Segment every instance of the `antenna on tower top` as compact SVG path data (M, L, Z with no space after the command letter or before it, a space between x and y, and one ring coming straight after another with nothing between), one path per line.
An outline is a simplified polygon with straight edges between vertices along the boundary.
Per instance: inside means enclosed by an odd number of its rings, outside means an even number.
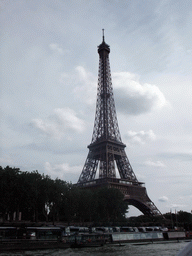
M104 29L102 29L103 35L103 43L104 41Z

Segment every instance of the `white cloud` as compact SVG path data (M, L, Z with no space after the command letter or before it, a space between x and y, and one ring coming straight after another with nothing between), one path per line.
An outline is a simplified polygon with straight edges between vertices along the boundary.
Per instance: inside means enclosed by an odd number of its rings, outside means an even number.
M55 43L51 43L49 46L50 49L62 55L69 52L68 50L64 50L59 44Z
M167 202L169 200L168 197L164 196L163 196L159 198L158 201L163 202Z
M33 126L48 136L60 139L67 133L73 132L82 133L85 129L85 123L82 119L78 118L76 112L73 110L69 108L57 108L56 110L55 108L53 115L48 117L45 121L41 119L33 119L32 122Z
M137 76L134 74L127 72L116 72L118 73L113 73L113 77L114 91L118 110L125 114L129 114L136 115L151 111L152 110L156 109L160 109L167 104L167 102L163 94L156 85L146 84L141 85Z
M84 67L80 66L79 66L75 69L77 72L78 76L77 78L78 84L74 89L73 91L76 97L80 99L85 103L89 105L94 105L96 101L97 81L96 77L91 73L87 71Z
M57 178L66 180L67 177L73 175L75 175L76 180L79 174L80 175L82 168L82 166L71 166L67 163L60 164L56 164L52 165L48 162L46 162L45 165L45 170L47 174L51 176L52 180L53 179Z
M149 112L154 109L160 109L167 104L167 102L163 94L156 85L146 84L142 85L139 83L139 79L137 75L127 72L117 72L112 74L115 99L117 106L117 110L125 114L130 114L137 115L142 113ZM78 66L76 69L78 76L77 78L78 84L73 91L77 98L81 99L84 102L89 105L94 105L96 100L97 78L93 74L89 72L82 66Z
M186 207L186 205L184 204L171 204L171 208L178 208L182 209Z
M131 144L144 144L149 141L152 141L156 139L156 136L152 130L148 130L150 131L141 131L137 132L133 131L127 131L127 134L126 132L125 137L128 143Z
M119 111L125 114L129 114L136 115L151 111L155 109L160 109L164 106L168 104L163 94L156 85L147 84L141 85L139 82L138 76L134 74L127 72L117 72L112 74L115 99L118 111ZM96 101L97 85L97 79L92 73L87 71L83 66L76 67L77 75L76 81L77 85L73 91L76 97L81 100L85 103L89 105L94 105ZM66 73L63 77L66 78Z
M151 160L147 160L146 162L145 160L145 165L157 167L165 167L165 166L161 161L157 161L155 162Z

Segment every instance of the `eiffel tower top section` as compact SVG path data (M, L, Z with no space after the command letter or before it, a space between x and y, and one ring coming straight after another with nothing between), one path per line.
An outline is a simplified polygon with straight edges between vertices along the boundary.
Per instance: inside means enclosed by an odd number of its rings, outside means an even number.
M120 134L118 125L114 99L111 76L109 58L110 48L108 44L105 43L104 30L103 31L103 39L102 43L98 46L99 60L98 86L97 93L96 113L92 139L91 144L102 141L107 140L115 141L125 146L122 142Z
M110 46L109 45L105 43L104 32L104 28L103 30L103 41L98 47L98 53L100 53L100 51L105 50L109 53L110 51Z

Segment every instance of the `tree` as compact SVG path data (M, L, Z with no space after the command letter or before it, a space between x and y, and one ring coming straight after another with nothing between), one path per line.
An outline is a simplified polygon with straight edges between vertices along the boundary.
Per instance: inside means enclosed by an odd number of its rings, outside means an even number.
M121 221L125 219L125 215L127 211L128 207L127 201L126 203L124 200L124 196L121 192L120 190L112 188L101 188L97 193L97 200L98 204L97 209L97 214L96 218L99 220L110 222L114 222Z
M81 190L83 189L79 190L79 196L78 209L78 213L79 221L82 222L86 222L84 221L90 222L94 219L94 215L96 211L97 203L95 199L94 192L90 190Z
M88 221L111 222L120 221L125 219L125 214L128 207L123 195L118 189L108 188L103 188L95 191L82 189L57 178L58 179L53 180L48 176L41 174L37 171L27 172L21 172L19 168L12 168L8 166L5 168L0 167L0 212L4 220L7 219L7 216L12 217L15 212L18 217L20 211L22 214L22 219L27 221L28 220L37 222L38 221L47 221L52 220L53 222L63 220L69 223L77 221L83 222Z
M177 214L177 220L180 226L182 226L187 230L188 230L192 229L192 214L184 211L179 211Z
M3 219L5 219L5 215L9 215L9 218L12 218L14 212L16 212L20 194L19 195L18 183L18 179L20 171L19 168L12 168L8 166L3 169L4 168L0 167L0 199L1 197L0 204L0 211L2 214Z

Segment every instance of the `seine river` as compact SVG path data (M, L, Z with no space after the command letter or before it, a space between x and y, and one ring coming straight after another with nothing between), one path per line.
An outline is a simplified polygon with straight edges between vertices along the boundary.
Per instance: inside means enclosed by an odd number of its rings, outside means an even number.
M182 242L178 242L174 241L174 242L167 243L139 244L126 244L122 246L112 245L106 245L102 247L92 248L70 249L59 249L31 251L17 252L12 252L0 253L0 256L56 256L89 256L93 255L98 256L167 256L176 256L181 249L185 247L188 243L183 241Z

